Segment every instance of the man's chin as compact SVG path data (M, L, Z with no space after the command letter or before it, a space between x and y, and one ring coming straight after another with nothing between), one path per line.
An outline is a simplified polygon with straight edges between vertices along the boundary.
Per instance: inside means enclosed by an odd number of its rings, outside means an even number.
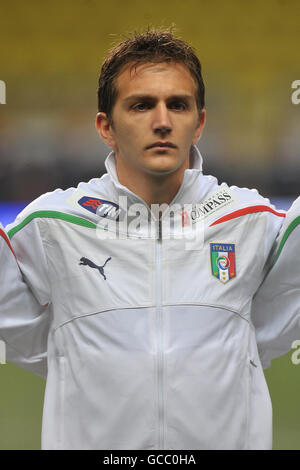
M147 168L145 168L145 172L146 172L153 175L162 176L167 175L173 173L177 170L178 170L178 166L174 166L174 164L169 164L165 163L167 164L163 164L155 165L155 164L147 166Z

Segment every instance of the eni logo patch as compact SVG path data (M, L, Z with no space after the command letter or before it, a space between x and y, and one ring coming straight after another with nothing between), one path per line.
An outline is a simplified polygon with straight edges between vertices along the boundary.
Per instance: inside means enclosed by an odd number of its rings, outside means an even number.
M235 244L221 243L210 243L210 253L212 274L223 283L227 282L236 276L235 257Z
M119 222L123 216L122 210L119 205L113 202L102 199L91 197L85 196L78 199L78 204L87 210L99 216Z

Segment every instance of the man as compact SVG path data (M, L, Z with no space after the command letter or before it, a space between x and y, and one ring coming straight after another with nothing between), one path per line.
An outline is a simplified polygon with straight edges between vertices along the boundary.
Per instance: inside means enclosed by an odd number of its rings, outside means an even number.
M43 377L46 375L46 345L50 322L50 317L47 312L38 302L24 281L12 247L8 238L1 224L0 225L0 258L1 262L0 279L0 326L0 339L5 339L5 348L6 356L10 361Z
M269 449L272 445L272 416L270 399L262 369L272 358L285 353L300 335L299 318L300 302L297 239L299 235L299 199L287 214L278 211L255 191L219 184L215 178L202 175L202 158L196 146L205 124L204 88L199 61L191 47L168 32L149 31L123 41L109 53L103 65L99 81L99 111L95 125L101 137L113 150L106 160L107 174L65 191L57 190L41 197L28 206L7 230L21 271L30 289L22 287L31 304L23 312L13 294L12 281L3 285L0 297L0 332L19 352L18 361L47 377L43 422L42 447L47 449ZM13 270L17 285L22 285L17 265L4 233L2 245L10 264L5 258L0 263Z

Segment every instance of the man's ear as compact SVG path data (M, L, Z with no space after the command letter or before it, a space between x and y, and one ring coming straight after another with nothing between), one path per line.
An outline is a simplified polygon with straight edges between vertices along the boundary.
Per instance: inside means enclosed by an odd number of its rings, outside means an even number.
M96 123L95 121L96 128L102 140L110 147L114 148L116 144L112 128L112 124L108 117L107 118L107 114L103 112L99 112L96 116Z
M196 145L200 138L206 121L206 110L204 109L201 110L201 115L194 135L193 144Z

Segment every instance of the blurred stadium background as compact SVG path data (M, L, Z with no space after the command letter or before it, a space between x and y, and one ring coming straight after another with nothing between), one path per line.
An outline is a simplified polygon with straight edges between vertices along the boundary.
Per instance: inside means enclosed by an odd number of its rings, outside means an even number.
M140 2L136 0L101 2L94 0L54 0L45 2L16 0L12 2L1 2L0 27L1 66L0 77L6 84L6 105L0 105L0 219L5 226L29 202L41 194L59 187L66 188L102 174L108 149L98 138L93 124L97 109L96 96L98 73L107 49L130 31L143 29L149 25L157 27L176 24L177 34L194 46L202 62L206 93L207 124L199 145L204 161L204 172L230 184L255 188L275 202L278 208L287 208L299 192L300 170L300 107L291 103L291 83L300 77L299 55L300 31L300 2L296 0L272 0L245 2L238 0L189 0L185 2L175 0ZM0 365L0 449L39 449L44 383L41 379L11 364ZM285 357L275 360L266 374L274 409L274 449L300 449L299 366L293 365L290 352Z

